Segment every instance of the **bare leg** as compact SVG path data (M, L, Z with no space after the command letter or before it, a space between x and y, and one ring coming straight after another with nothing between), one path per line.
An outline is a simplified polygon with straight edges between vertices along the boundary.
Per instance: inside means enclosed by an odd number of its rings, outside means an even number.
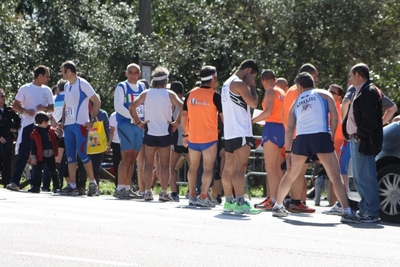
M169 184L172 192L177 192L177 170L175 170L175 166L180 156L180 154L176 152L171 149L170 156L170 160L169 169L170 173L169 180Z
M171 147L169 146L165 147L160 147L158 148L160 156L160 168L159 177L161 185L162 190L166 192L167 192L168 188L169 175L169 171L170 153Z
M226 196L233 196L233 186L232 179L234 171L234 157L233 153L227 152L225 154L225 163L222 174L222 183L225 195Z
M137 167L137 175L139 190L140 192L144 192L145 190L145 186L143 173L144 167L144 156L145 152L144 151L145 149L143 145L142 148L141 148L136 161Z
M189 188L189 195L194 196L196 195L196 186L197 172L200 162L201 156L201 152L194 150L189 148L189 154L190 162L188 171L187 176Z
M302 176L301 185L303 185L304 175L304 163L307 157L301 155L291 154L291 169L288 169L286 173L282 179L279 186L276 203L282 205L285 197L291 188L291 186L293 190L293 184L297 179L298 181L301 174Z
M304 180L305 180L304 176L308 168L308 164L304 164L304 162L303 162L302 166L302 170L298 175L293 183L292 183L290 191L291 197L291 199L300 200L302 199L302 194L304 186ZM306 159L303 160L305 161Z
M133 174L134 169L134 163L139 152L132 149L128 149L130 150L121 151L121 160L118 169L118 183L121 185L130 185L131 183L131 178Z
M238 149L233 152L233 165L234 169L232 181L236 196L243 196L244 194L245 181L244 177L246 170L250 153L251 148L247 145L244 145L244 146ZM229 163L225 162L226 166Z
M73 162L75 163L68 163L68 168L69 174L70 176L69 175L69 180L68 182L72 183L76 183L76 176L77 162Z
M282 178L281 165L281 159L280 157L281 153L281 149L270 141L268 141L263 144L264 155L265 161L265 169L268 175L268 185L267 187L269 192L268 196L272 198L276 199L279 184Z
M349 205L346 191L340 176L339 166L336 154L332 153L319 153L317 155L323 165L328 175L328 176L332 183L336 194L339 199L341 204L344 209L349 207Z
M155 154L157 150L157 147L155 147L144 145L145 149L145 155L144 174L145 190L151 190L152 182L152 172L154 164L154 160Z
M207 194L208 191L210 187L212 181L212 177L215 161L217 149L217 143L214 144L214 145L210 147L203 151L202 150L203 162L203 168L202 183L201 194Z

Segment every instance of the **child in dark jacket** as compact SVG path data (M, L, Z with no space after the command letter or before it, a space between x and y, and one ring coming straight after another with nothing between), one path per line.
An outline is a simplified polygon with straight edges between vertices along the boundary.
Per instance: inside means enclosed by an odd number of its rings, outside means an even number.
M60 184L58 172L56 167L55 158L58 154L58 148L55 131L49 124L50 117L44 113L40 112L36 114L35 119L36 124L30 136L33 139L31 153L32 164L36 165L36 172L34 178L31 182L31 187L28 191L32 193L40 193L40 188L43 168L46 163L52 177L53 185L53 193L59 192Z

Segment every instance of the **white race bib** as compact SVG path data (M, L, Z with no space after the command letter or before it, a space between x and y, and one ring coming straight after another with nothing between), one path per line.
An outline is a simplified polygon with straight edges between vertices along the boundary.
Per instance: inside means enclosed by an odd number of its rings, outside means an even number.
M140 119L144 119L144 107L145 106L141 105L140 106L136 108L137 113Z
M65 118L72 118L74 115L74 107L72 106L70 107L66 107L65 112Z

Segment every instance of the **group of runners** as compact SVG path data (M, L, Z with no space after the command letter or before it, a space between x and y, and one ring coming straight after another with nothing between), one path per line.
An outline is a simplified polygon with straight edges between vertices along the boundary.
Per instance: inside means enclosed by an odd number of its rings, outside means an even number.
M139 80L141 76L140 66L133 63L126 67L126 80L117 84L114 95L115 121L114 126L119 137L121 158L117 175L117 182L114 197L121 199L141 198L147 201L154 200L152 189L154 168L161 185L160 201L177 201L176 174L169 164L182 154L188 152L188 169L189 205L204 207L215 207L215 202L208 195L212 183L217 156L223 149L225 162L221 169L222 185L225 196L223 211L239 214L258 214L263 210L271 210L274 217L288 217L289 211L311 213L315 210L305 205L305 181L304 176L309 161L318 159L324 167L333 186L334 192L340 202L341 221L345 223L363 223L363 214L357 214L349 207L345 184L341 178L338 158L340 149L345 139L354 138L358 142L357 128L359 119L356 113L356 130L344 138L342 132L342 112L340 102L344 90L338 85L329 86L329 90L315 89L318 78L318 70L311 64L304 64L300 69L293 86L287 90L287 81L282 78L277 79L272 69L260 71L254 59L247 59L241 63L237 70L222 86L221 93L217 92L217 69L213 66L203 66L200 71L200 83L184 97L182 83L174 82L169 86L169 70L158 66L152 73L150 86ZM78 154L84 165L90 179L89 192L97 190L90 159L86 152L86 134L98 113L100 102L93 89L86 80L76 75L76 68L74 62L68 61L61 65L62 77L67 80L63 114L59 126L64 132L70 178L68 184L60 193L72 194L76 191L75 174ZM253 206L244 198L245 176L250 152L255 143L252 123L264 122L261 142L263 146L267 178L268 198ZM28 142L26 132L31 131L33 117L37 111L50 112L54 110L52 99L45 85L49 80L49 71L44 67L44 73L35 74L40 81L29 85L30 89L21 88L14 103L14 109L25 116L22 133L22 146ZM252 119L251 110L257 108L259 102L255 80L259 73L265 93L262 102L263 111ZM351 76L365 78L363 85L370 79L364 73L366 64L353 66ZM30 106L27 96L22 97L22 89L34 95L41 89L43 98ZM20 146L16 168L26 162L29 152L26 148ZM139 190L135 191L130 188L135 162L137 166ZM19 189L19 179L13 179L8 188L13 190ZM369 210L363 210L371 222L371 215L377 221L376 214ZM284 200L290 191L291 204L284 207ZM354 77L348 80L357 89L360 85ZM223 142L219 141L219 133L223 131ZM174 194L167 194L169 184ZM13 177L20 177L21 173L17 171ZM88 110L89 101L94 105Z

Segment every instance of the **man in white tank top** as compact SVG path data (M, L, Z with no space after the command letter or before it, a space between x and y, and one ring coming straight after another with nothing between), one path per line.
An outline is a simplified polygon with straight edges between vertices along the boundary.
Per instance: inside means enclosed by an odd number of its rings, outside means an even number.
M343 205L344 212L340 221L344 223L359 223L360 219L349 206L346 191L340 176L340 171L337 157L334 151L333 142L334 137L330 132L335 133L338 122L338 115L334 101L330 93L325 90L317 89L313 89L314 85L313 77L309 73L303 72L296 77L295 82L300 94L290 109L287 129L285 135L285 143L286 149L292 148L292 150L285 150L286 155L287 171L280 184L277 197L276 203L272 211L273 217L286 217L289 213L283 205L284 198L289 191L292 183L302 171L303 165L307 158L316 154L326 170L329 178L332 182L336 194ZM296 140L293 145L293 133L296 128ZM328 120L328 112L330 116L330 120Z
M154 164L154 158L158 149L160 156L160 163L161 167L160 174L161 191L159 196L159 200L164 202L173 200L167 193L169 174L170 151L172 142L172 130L176 130L179 122L171 122L172 118L172 105L178 108L180 113L183 103L173 91L166 89L169 72L166 68L158 67L152 73L151 89L143 91L138 98L134 100L129 109L135 123L139 125L145 132L143 143L145 147L145 165L144 169L145 189L144 199L147 201L153 200L153 194L151 190L152 182L152 172ZM137 113L136 108L140 106L144 101L145 118L142 122ZM176 116L179 120L180 115Z
M222 176L222 181L226 199L224 206L224 212L234 212L239 214L248 213L258 214L262 210L254 210L248 202L244 198L244 177L246 170L251 148L254 144L250 108L256 108L258 104L258 98L255 86L255 81L254 79L258 72L258 67L255 61L251 59L247 59L241 63L238 70L223 85L221 93L222 105L224 117L224 143L226 160ZM235 190L236 196L236 202L233 198L233 189Z

